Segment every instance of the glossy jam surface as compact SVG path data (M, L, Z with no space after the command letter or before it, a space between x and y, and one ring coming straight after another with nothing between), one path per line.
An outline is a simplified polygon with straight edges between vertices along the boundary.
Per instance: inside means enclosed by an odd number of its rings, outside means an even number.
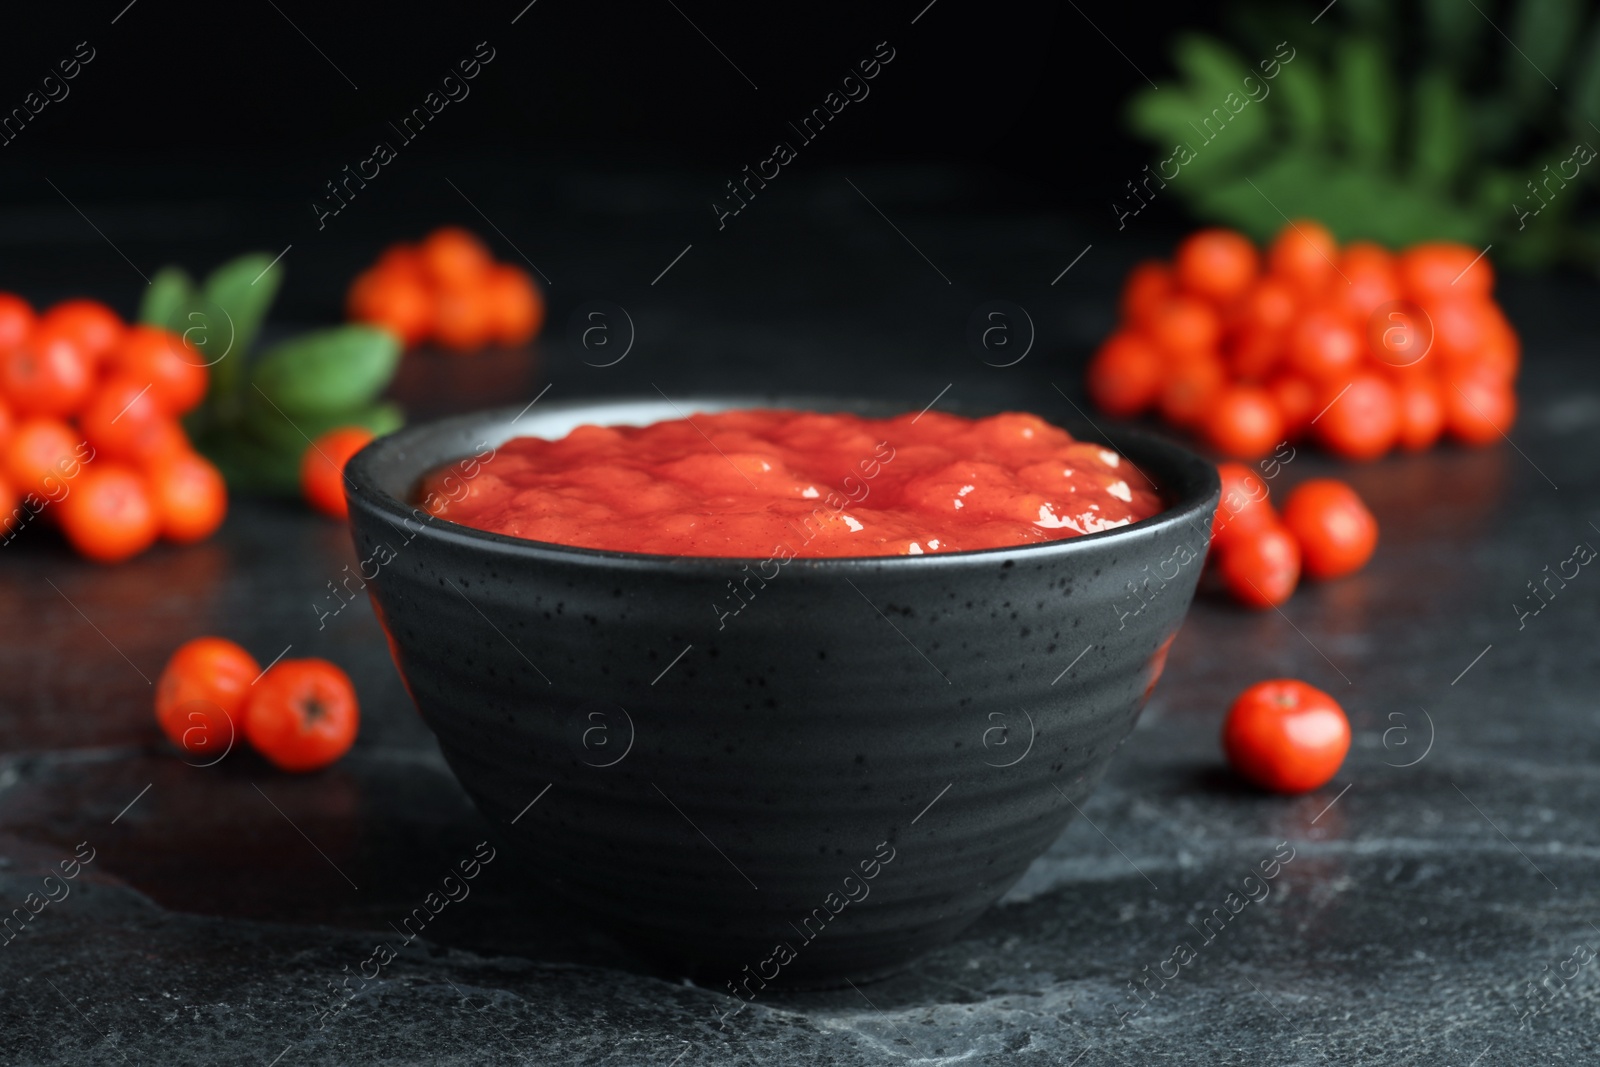
M641 427L582 425L557 441L524 436L438 469L422 480L417 503L433 514L457 523L510 536L573 546L661 555L761 558L915 555L1019 545L1092 533L1151 517L1161 509L1160 499L1128 461L1098 445L1081 442L1033 415L1009 413L975 420L931 411L885 419L781 410L742 410L692 416Z

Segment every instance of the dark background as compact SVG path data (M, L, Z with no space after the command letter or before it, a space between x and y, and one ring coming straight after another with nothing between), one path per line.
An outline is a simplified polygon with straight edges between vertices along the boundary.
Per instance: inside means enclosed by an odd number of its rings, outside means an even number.
M848 106L763 195L779 200L797 173L846 169L880 207L860 168L914 165L944 169L900 191L953 208L1039 208L1071 214L1108 235L1116 230L1110 203L1151 156L1118 130L1123 102L1133 88L1164 73L1169 27L1214 24L1208 5L1097 5L936 3L764 5L662 1L618 6L539 0L512 25L525 0L495 5L313 5L293 0L205 6L115 2L16 12L0 47L0 108L11 109L84 40L97 52L60 102L49 104L0 154L0 285L47 299L72 290L92 291L130 313L142 283L111 243L146 275L181 253L195 271L242 249L294 246L282 310L299 318L334 318L343 283L386 242L452 220L484 232L504 257L513 243L556 282L555 311L563 310L560 284L586 243L630 239L639 244L644 282L680 248L717 230L710 204L746 163L754 166L797 121L883 40L897 51L862 101ZM497 51L464 100L449 105L412 144L400 145L391 127L483 40ZM321 232L311 205L379 139L395 142L401 155ZM1141 219L1144 231L1181 224L1180 208L1165 202ZM742 217L733 239L752 260L767 254ZM449 177L505 234L498 237L440 176ZM667 171L684 181L636 187L627 178ZM592 193L575 201L550 186L556 175ZM761 211L803 225L791 205ZM589 226L564 226L590 208ZM578 279L596 288L620 279Z
M324 165L363 147L481 40L500 50L473 105L430 134L418 153L436 156L486 147L537 153L576 153L625 163L728 164L767 144L773 127L809 108L835 80L883 39L900 49L890 78L874 84L871 117L831 131L821 154L836 159L982 163L1013 179L1070 194L1091 193L1102 184L1092 171L1135 158L1114 134L1120 103L1146 73L1161 74L1169 30L1215 28L1211 4L1090 5L1087 15L1069 3L971 3L967 0L751 5L708 0L611 5L538 0L512 25L525 0L490 5L314 4L262 0L225 6L113 2L14 13L1 53L0 98L9 108L82 39L100 51L76 89L87 100L45 115L6 153L34 164L115 159L120 163L300 162L314 181Z

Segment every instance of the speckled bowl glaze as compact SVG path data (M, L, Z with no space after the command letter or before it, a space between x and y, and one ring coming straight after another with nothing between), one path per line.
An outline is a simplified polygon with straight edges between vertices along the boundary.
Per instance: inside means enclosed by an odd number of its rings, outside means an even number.
M1120 435L1115 446L1162 489L1168 509L1152 519L1094 535L1015 548L923 556L773 561L645 556L530 542L435 520L409 503L421 474L521 435L559 436L581 423L641 425L694 412L757 406L893 415L869 404L748 400L555 404L479 413L408 428L370 444L349 463L352 535L403 678L461 783L555 890L662 967L753 999L768 985L816 984L889 972L953 937L1006 891L1063 830L1131 729L1157 678L1197 584L1219 488L1214 468L1185 449L1149 436Z

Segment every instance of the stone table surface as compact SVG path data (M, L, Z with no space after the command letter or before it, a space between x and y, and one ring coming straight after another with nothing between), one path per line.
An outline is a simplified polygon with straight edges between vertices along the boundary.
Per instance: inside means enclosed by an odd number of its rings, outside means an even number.
M69 889L0 949L0 1063L11 1064L885 1064L1592 1064L1600 1054L1600 967L1588 963L1600 940L1600 697L1595 686L1600 578L1581 569L1539 612L1518 618L1529 584L1600 538L1595 437L1600 421L1594 283L1508 281L1504 300L1527 340L1522 417L1509 442L1472 452L1448 448L1341 470L1369 500L1384 529L1377 559L1358 577L1301 590L1280 612L1248 613L1202 591L1143 718L1083 813L1003 900L958 939L897 977L859 987L764 997L731 1018L726 995L646 971L531 885L538 859L498 851L469 889L353 1000L335 989L448 872L497 832L468 802L406 698L370 609L360 601L322 619L329 586L355 558L344 530L288 501L239 499L216 539L104 569L74 559L47 531L0 547L0 908L18 908L63 859L89 857ZM1011 406L1074 422L1084 358L1110 324L1116 279L1159 235L1105 239L1059 215L987 210L937 174L852 172L899 233L832 173L797 181L720 233L698 214L586 239L583 206L548 234L552 322L538 348L465 360L411 355L395 391L419 415L535 396L773 392L872 396L899 402ZM206 767L181 761L153 725L150 683L180 640L211 631L237 638L265 661L283 650L331 658L351 671L363 699L363 732L350 756L324 773L288 778L244 750ZM1222 767L1217 738L1222 710L1246 683L1285 674L1332 691L1351 713L1356 739L1340 776L1317 793L1287 800L1243 789ZM1015 367L987 366L965 341L970 315L995 296L1030 309L1037 343ZM568 326L583 297L622 303L638 330L635 350L613 368L569 342ZM1263 861L1292 854L1266 896L1221 925L1202 925ZM669 193L617 179L595 193L613 204ZM1284 485L1337 468L1305 450L1281 474ZM1091 240L1096 247L1053 288L1049 281ZM686 243L694 246L654 287L649 282ZM699 212L697 185L670 193ZM305 275L336 274L309 254Z

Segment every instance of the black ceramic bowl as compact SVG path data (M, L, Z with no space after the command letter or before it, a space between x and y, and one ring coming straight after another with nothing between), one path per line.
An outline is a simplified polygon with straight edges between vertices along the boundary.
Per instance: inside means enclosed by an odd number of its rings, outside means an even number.
M348 466L354 540L408 687L458 778L489 818L522 844L547 883L628 944L670 969L752 997L766 984L810 983L889 972L952 937L1005 892L1058 835L1097 782L1141 711L1196 587L1219 487L1214 467L1177 445L1128 433L1116 446L1162 489L1168 508L1153 519L1089 536L1012 548L924 556L770 561L652 556L534 543L435 520L409 503L422 473L521 435L559 436L580 423L641 425L691 412L763 405L890 415L862 404L596 402L484 412L408 428L370 444Z

